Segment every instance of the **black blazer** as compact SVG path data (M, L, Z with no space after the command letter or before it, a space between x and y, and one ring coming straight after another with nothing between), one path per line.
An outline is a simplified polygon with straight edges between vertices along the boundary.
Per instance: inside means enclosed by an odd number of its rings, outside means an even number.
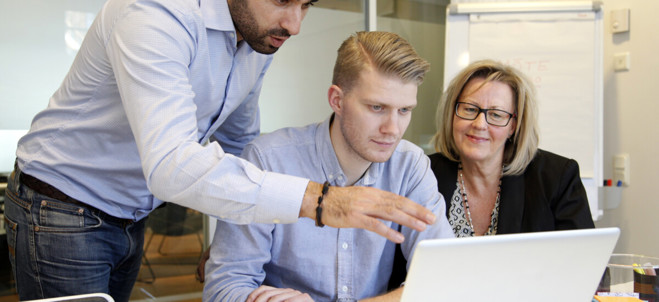
M547 231L590 228L595 228L588 202L586 192L580 179L578 163L573 160L539 149L531 163L527 167L522 175L502 177L501 194L497 234L502 234ZM451 198L456 188L457 180L458 163L449 160L438 152L429 156L431 160L431 168L437 179L439 192L443 195L446 202L446 215L449 215ZM389 288L393 289L399 286L405 279L407 262L399 248L397 248L392 275L390 279Z
M594 225L585 190L581 181L577 162L544 150L538 150L535 157L527 167L522 175L502 177L501 194L497 234L502 234L547 231L589 228L594 228ZM431 160L431 167L437 179L439 190L446 200L447 218L450 205L450 200L456 188L458 163L449 160L441 154L436 153L429 156Z

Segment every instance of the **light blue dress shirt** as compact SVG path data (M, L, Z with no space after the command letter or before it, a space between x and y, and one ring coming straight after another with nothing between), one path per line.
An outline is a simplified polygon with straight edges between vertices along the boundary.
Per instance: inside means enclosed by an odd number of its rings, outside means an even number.
M273 57L257 53L244 42L238 43L226 0L110 0L105 5L90 28L69 72L45 109L34 118L29 133L20 140L17 152L18 164L23 171L52 185L69 195L116 217L140 220L164 201L174 202L237 223L262 222L296 222L308 179L263 172L250 163L237 157L244 145L259 134L258 99L264 75Z
M330 227L318 228L312 219L302 219L294 224L268 224L236 225L218 221L205 276L204 301L244 301L251 292L262 284L282 288L292 288L308 294L316 301L352 301L385 293L392 270L395 250L395 244L381 236L362 229L339 229ZM322 123L299 128L287 128L259 137L245 147L243 156L268 171L275 171L308 178L321 183L328 179L333 186L346 186L346 177L341 168L331 143L329 133L330 118ZM420 148L407 141L402 140L389 160L383 163L373 163L356 185L374 187L407 197L431 210L437 216L437 222L421 233L403 226L401 230L406 239L402 245L403 253L408 260L419 240L430 238L449 238L454 236L445 214L445 201L438 192L436 179L430 168L430 161ZM397 230L399 225L389 222L384 223Z

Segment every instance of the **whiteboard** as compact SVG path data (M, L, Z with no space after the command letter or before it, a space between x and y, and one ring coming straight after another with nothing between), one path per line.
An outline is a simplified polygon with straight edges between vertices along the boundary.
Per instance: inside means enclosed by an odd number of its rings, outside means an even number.
M598 188L603 182L602 165L602 119L603 89L602 10L599 1L562 1L549 3L542 2L542 6L529 6L535 2L511 2L451 4L447 8L447 23L444 82L444 90L455 75L470 63L480 59L493 59L514 66L530 77L537 89L539 105L540 148L574 159L579 163L582 180L587 191L593 217L597 219L601 214L598 204Z

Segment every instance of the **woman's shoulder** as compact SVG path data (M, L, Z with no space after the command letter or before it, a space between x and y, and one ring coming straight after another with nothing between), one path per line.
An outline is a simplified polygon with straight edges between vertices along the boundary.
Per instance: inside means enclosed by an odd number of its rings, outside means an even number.
M562 174L567 172L565 171L571 171L575 170L578 171L578 163L574 159L568 158L563 156L546 150L538 149L534 158L529 165L526 170L525 174L531 173L554 174Z
M439 153L435 153L428 155L431 161L431 165L434 166L436 165L434 164L441 165L447 165L451 163L452 163L452 161L442 154L438 152Z
M458 163L449 159L441 153L435 153L428 155L429 159L430 157L431 167L435 175L448 172L452 174L452 171L457 170Z
M543 149L538 149L534 158L530 164L543 164L541 165L549 164L559 164L563 163L564 164L570 162L577 162L572 159L563 156Z

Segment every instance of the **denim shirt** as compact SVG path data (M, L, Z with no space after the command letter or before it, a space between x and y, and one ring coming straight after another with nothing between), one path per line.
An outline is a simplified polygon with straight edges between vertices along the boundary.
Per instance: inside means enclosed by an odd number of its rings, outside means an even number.
M307 179L265 172L237 157L246 143L260 134L258 100L264 75L273 57L257 53L244 42L238 43L226 0L109 0L97 16L60 88L53 94L46 109L37 114L28 133L19 142L17 153L19 167L26 173L54 186L68 195L116 217L139 220L164 201L174 202L237 223L262 222L297 222L303 194L308 183Z
M319 229L311 219L302 219L293 224L263 224L243 226L218 221L214 240L211 247L211 257L206 266L204 301L244 301L251 292L262 284L280 288L292 288L308 294L316 301L352 301L385 293L392 270L396 244L379 235L362 229L324 227ZM322 183L327 180L334 186L347 186L346 177L341 168L331 143L329 132L330 118L322 123L299 128L287 128L259 137L245 147L243 156L266 170L287 173ZM406 227L400 229L406 239L401 246L404 256L409 258L418 242L423 239L434 238L449 238L454 236L445 215L445 201L438 192L436 180L430 168L430 161L420 148L402 139L388 162L372 163L362 178L355 185L373 187L392 192L407 197L431 210L437 216L437 222L421 233ZM384 222L394 229L399 229L398 225L391 222Z

